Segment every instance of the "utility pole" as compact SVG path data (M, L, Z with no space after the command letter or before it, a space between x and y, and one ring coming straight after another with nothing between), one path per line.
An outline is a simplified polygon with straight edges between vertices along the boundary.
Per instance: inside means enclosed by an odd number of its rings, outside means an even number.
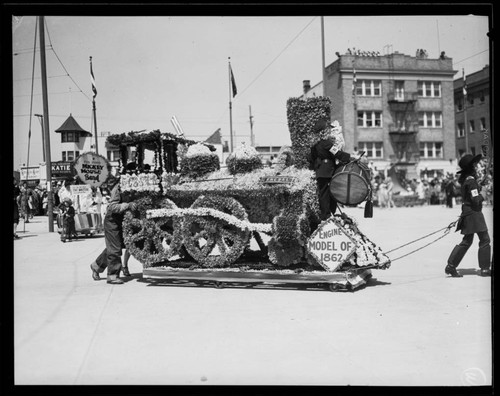
M46 63L45 44L45 38L44 17L40 15L39 20L40 52L41 66L42 95L43 99L43 117L44 125L43 132L45 136L44 144L45 150L46 167L48 200L47 205L49 232L54 232L53 207L53 200L51 166L50 134L49 119L47 81Z
M44 145L45 140L43 122L43 115L39 114L35 114L36 117L38 117L41 127L42 135L42 144L43 162L45 162L45 148L44 150L45 144Z
M255 147L255 139L253 131L253 118L251 110L251 106L249 104L249 118L250 122L251 138L251 146L254 147Z

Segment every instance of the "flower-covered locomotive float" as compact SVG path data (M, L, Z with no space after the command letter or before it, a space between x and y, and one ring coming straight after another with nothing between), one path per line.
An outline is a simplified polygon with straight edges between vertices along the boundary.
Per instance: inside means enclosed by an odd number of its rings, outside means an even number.
M365 283L371 275L371 268L384 269L390 266L390 259L360 231L355 221L344 214L332 216L327 220L320 222L316 183L313 171L309 170L308 154L317 137L314 127L319 119L330 119L330 102L328 98L312 98L305 100L290 98L287 104L288 120L292 145L281 149L277 163L272 167L264 166L256 150L252 147L242 145L233 151L222 166L213 145L192 141L178 135L156 131L145 133L131 133L108 136L108 142L119 147L121 152L121 165L127 165L127 146L136 146L138 174L121 175L121 190L137 203L137 209L126 213L123 224L124 242L129 251L143 266L143 277L153 280L171 280L213 284L220 286L226 283L265 284L297 283L329 286L331 290L352 290ZM152 172L143 172L145 149L154 151L154 167Z

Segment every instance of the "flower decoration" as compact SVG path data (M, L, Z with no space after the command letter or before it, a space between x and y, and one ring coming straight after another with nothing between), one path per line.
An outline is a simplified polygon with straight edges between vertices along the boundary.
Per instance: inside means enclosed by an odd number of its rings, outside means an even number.
M231 153L226 162L229 172L233 175L250 172L254 170L259 169L263 167L262 161L258 153L254 147L248 146L242 144L236 148L233 153Z
M331 116L331 100L327 97L314 97L305 99L297 98L290 98L287 102L287 116L292 148L295 158L295 163L298 168L309 168L309 163L308 158L310 153L310 149L314 142L318 140L318 136L323 129L316 127L323 122L325 128L327 127Z

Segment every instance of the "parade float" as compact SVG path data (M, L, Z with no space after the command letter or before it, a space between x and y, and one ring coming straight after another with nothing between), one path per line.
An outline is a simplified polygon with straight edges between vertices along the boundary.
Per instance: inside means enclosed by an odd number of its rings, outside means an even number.
M108 136L108 142L120 148L122 168L128 163L128 147L135 146L138 174L123 174L120 179L122 192L137 204L135 211L126 211L123 224L125 248L143 265L143 278L166 283L190 282L200 285L209 284L219 287L226 285L300 285L308 287L327 287L331 290L353 290L362 285L371 277L371 269L384 269L390 266L390 259L360 231L355 220L344 214L332 216L327 220L320 222L316 185L313 171L309 170L308 156L312 145L318 140L318 120L330 119L330 102L328 98L291 99L286 104L292 145L281 149L275 167L265 167L254 147L240 145L222 165L214 147L209 144L187 140L182 136L156 131L144 133L132 132ZM143 172L145 149L154 151L153 172ZM371 192L368 186L361 200L369 200Z

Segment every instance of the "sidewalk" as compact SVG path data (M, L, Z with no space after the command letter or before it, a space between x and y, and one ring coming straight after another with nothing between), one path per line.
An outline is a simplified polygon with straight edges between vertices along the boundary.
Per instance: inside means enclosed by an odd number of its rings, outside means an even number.
M102 235L62 244L58 232L48 233L47 217L36 217L23 229L22 221L18 228L21 239L14 241L14 319L15 385L358 385L411 386L459 386L492 385L491 279L477 276L477 237L460 267L464 278L450 278L443 273L447 257L461 236L454 232L420 251L396 261L386 270L373 271L373 280L365 288L349 293L334 293L322 290L225 288L178 286L155 286L142 277L142 265L132 257L129 264L132 275L124 285L109 285L103 280L93 282L89 266L105 246ZM363 209L351 208L344 210L358 221L361 231L386 251L444 227L456 219L461 209L432 206L383 210L375 208L373 219L363 219ZM436 238L432 238L388 255L394 259ZM484 211L493 243L492 207L485 207Z

